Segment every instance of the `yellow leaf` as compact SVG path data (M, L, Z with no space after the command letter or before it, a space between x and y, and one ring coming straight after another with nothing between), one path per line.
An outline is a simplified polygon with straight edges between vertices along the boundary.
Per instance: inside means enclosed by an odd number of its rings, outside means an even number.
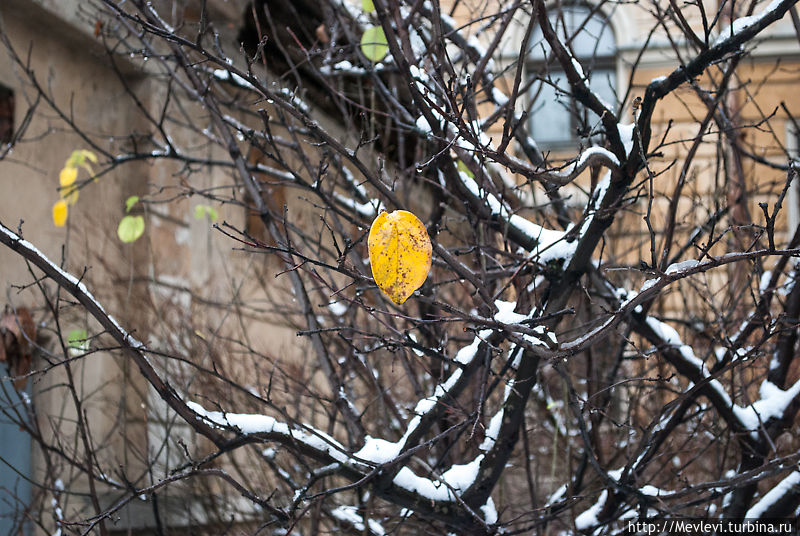
M62 189L61 194L61 198L69 205L75 204L78 201L79 191L76 185L72 185Z
M409 296L425 282L431 266L432 254L431 242L424 225L415 215L407 211L399 210L389 213L383 212L373 221L368 239L369 256L374 279L379 288L391 298L393 302L399 305L406 301Z
M53 222L56 227L63 227L66 222L68 213L68 209L66 201L62 199L58 201L53 205L52 212Z
M77 169L67 164L61 171L59 177L61 189L61 195L62 199L66 200L67 204L74 204L78 198L78 188L74 186L78 173Z
M67 166L61 170L59 177L60 181L60 186L63 188L72 185L75 181L79 172L76 167Z

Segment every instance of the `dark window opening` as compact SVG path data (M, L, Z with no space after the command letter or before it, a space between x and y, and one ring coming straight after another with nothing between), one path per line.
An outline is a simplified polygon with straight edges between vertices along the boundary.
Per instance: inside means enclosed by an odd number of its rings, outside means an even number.
M14 96L13 91L0 85L0 144L7 144L11 142L13 138L14 128Z

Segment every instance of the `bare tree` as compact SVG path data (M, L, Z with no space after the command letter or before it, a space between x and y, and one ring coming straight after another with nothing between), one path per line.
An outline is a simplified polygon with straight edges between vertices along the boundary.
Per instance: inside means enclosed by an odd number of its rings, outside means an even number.
M23 237L25 226L3 221L0 241L24 259L41 306L32 313L50 335L23 329L21 308L5 316L0 357L36 355L29 373L11 367L10 376L43 381L57 374L69 418L55 419L52 406L8 392L3 412L32 435L47 470L36 476L37 498L24 512L28 522L69 534L110 533L125 510L147 503L159 534L174 530L163 497L191 497L186 524L212 533L315 534L336 528L359 534L487 534L570 530L607 534L626 531L630 521L652 518L791 518L800 505L796 417L800 402L797 345L800 287L796 286L800 233L784 224L796 172L777 120L794 122L790 103L772 102L753 119L740 111L758 103L759 83L739 74L765 31L794 7L795 0L733 4L640 2L552 6L542 0L481 3L375 0L373 9L343 0L254 2L235 43L228 42L202 2L194 19L170 3L103 0L85 12L139 124L126 133L99 132L62 107L26 57L27 45L0 36L26 85L30 114L52 113L99 158L95 177L146 164L166 171L149 181L134 208L152 221L169 221L182 198L202 199L208 217L223 214L213 233L233 250L224 259L208 259L215 283L231 291L221 302L194 285L160 279L144 262L103 295L83 283L91 259L49 259ZM410 209L424 221L433 244L433 267L426 283L403 305L395 305L377 289L369 269L366 236L370 222L383 210ZM116 355L125 371L114 428L99 433L76 372L88 358ZM602 17L622 8L652 21L623 81L603 65ZM668 74L641 85L640 63L659 38L672 58ZM298 334L297 352L281 356L264 331L280 323ZM85 341L68 337L62 318L91 317ZM125 293L137 295L129 326L110 315ZM122 426L138 411L126 396L150 405L148 427ZM565 105L569 132L535 121ZM694 118L679 129L663 115L680 109ZM0 156L28 137L24 122ZM170 253L152 240L132 251ZM775 178L759 181L751 171L757 166ZM584 57L587 34L595 51ZM146 432L150 448L136 447ZM80 191L96 187L87 177Z

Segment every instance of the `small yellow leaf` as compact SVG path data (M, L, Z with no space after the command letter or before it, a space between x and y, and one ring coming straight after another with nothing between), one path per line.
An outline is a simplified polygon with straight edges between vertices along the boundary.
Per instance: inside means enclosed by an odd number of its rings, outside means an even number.
M389 213L383 212L373 221L368 239L369 255L373 276L377 285L395 303L399 305L406 301L409 296L425 282L431 266L432 256L432 246L424 224L412 213L402 210Z
M72 204L76 203L79 196L78 189L74 184L76 180L78 173L77 169L67 164L61 171L59 177L61 189L60 195L68 204Z
M75 181L77 177L78 173L77 168L68 166L61 170L59 177L60 181L60 186L63 188L72 185Z
M58 201L53 205L52 212L53 222L56 227L63 227L66 222L68 213L68 209L66 201L62 199Z
M62 191L61 195L64 200L70 205L74 204L78 201L79 191L76 186L70 186Z

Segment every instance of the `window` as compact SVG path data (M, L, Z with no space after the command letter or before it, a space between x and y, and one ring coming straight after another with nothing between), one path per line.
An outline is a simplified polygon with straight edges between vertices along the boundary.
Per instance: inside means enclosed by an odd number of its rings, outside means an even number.
M788 225L788 238L791 238L800 223L800 181L795 177L788 191L787 199L788 211L787 209ZM787 140L786 147L790 157L797 159L800 155L800 132L794 128L791 122L787 121Z
M11 90L0 85L0 144L6 144L12 141L14 129L14 96Z
M555 58L550 58L550 49L538 26L532 35L528 70L537 80L532 84L530 96L535 100L529 105L530 129L533 139L544 148L555 148L573 145L580 138L591 138L600 132L599 117L578 104L571 96L565 74ZM598 12L581 5L567 5L549 13L550 22L560 39L580 63L585 74L589 79L589 86L610 109L616 108L616 77L615 62L616 48L613 32L606 18Z

